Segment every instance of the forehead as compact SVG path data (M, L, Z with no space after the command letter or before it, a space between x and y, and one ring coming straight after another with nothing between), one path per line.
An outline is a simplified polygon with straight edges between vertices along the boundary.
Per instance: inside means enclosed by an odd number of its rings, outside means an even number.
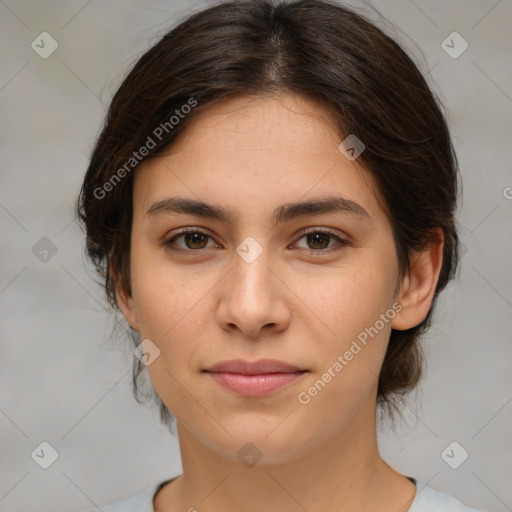
M140 165L136 172L134 196L137 204L146 209L169 193L191 196L205 200L215 194L215 203L245 202L268 206L295 201L313 196L339 194L363 204L366 210L375 214L381 209L375 195L376 186L371 175L356 162L348 160L339 150L341 136L329 111L322 104L299 96L283 95L275 97L239 97L219 101L195 113L184 131L164 156L157 157Z
M282 94L274 96L242 96L221 100L193 113L187 128L172 145L169 153L174 154L189 148L200 151L217 149L216 153L222 154L222 148L236 149L242 157L244 152L254 154L264 152L270 156L272 152L290 151L299 154L305 152L314 153L321 152L330 147L340 138L332 115L322 104L297 95ZM304 139L315 137L314 144L302 145Z

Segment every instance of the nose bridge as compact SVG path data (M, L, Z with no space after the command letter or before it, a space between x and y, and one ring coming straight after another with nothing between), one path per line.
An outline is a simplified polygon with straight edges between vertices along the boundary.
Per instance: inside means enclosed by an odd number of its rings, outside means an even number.
M263 242L259 242L252 237L246 237L236 248L234 284L236 288L235 292L240 300L255 299L264 300L269 298L264 296L273 292L270 289L272 285L270 278L271 273L268 268L270 263L270 252L268 248L263 246Z
M251 237L247 237L237 246L233 270L225 288L223 294L219 320L224 324L231 327L236 326L246 334L255 337L263 327L270 325L281 328L286 326L289 317L286 306L283 302L277 283L270 269L271 265L271 253L269 249Z

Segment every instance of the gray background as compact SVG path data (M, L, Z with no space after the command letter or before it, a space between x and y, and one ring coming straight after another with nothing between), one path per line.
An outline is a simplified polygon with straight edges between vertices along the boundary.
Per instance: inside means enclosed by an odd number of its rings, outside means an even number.
M131 345L110 336L113 322L103 309L104 298L83 255L84 240L72 210L105 109L123 74L167 29L188 13L206 6L207 2L151 0L101 1L0 0L1 47L0 110L1 171L0 212L2 251L0 282L1 340L0 373L0 511L82 511L126 497L182 472L177 439L160 424L157 410L136 403L130 392ZM511 360L512 302L512 210L511 135L512 131L511 0L382 0L371 3L398 28L384 28L409 49L445 104L463 176L464 200L458 217L465 250L459 279L448 288L439 305L435 326L425 338L429 360L426 379L410 401L394 433L388 426L379 434L382 453L395 468L439 490L450 492L471 506L496 511L512 510L511 424L512 408ZM42 31L48 31L60 46L51 56L43 60L30 46ZM452 469L440 455L452 441L457 441L470 455L458 469ZM45 440L60 454L48 469L42 469L30 455ZM458 59L447 54L440 43L455 30L470 44ZM43 261L34 246L46 236L58 250Z

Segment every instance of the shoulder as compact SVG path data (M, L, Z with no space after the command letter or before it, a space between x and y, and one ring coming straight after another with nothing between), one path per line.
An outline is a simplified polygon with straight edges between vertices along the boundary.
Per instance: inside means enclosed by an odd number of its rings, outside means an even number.
M88 512L154 512L153 505L153 497L156 493L160 485L160 484L150 487L139 493L131 496L121 501L97 508L86 511Z
M408 512L485 512L483 511L467 507L454 497L447 493L437 491L418 482L416 483L417 491L415 499Z

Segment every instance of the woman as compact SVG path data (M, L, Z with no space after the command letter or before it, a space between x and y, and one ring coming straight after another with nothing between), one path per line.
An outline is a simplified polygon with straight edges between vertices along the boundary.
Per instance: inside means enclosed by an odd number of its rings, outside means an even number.
M106 293L113 307L119 308L133 332L135 348L134 385L147 367L164 423L176 419L184 474L101 510L108 511L339 511L472 511L450 495L440 493L393 469L379 455L376 432L376 408L392 413L420 378L422 361L418 337L428 328L436 298L455 274L460 253L454 219L458 190L457 161L439 104L415 65L399 46L365 18L331 1L305 0L291 3L266 1L222 3L193 15L167 34L138 61L115 94L84 180L77 210L86 229L88 254L104 277Z

